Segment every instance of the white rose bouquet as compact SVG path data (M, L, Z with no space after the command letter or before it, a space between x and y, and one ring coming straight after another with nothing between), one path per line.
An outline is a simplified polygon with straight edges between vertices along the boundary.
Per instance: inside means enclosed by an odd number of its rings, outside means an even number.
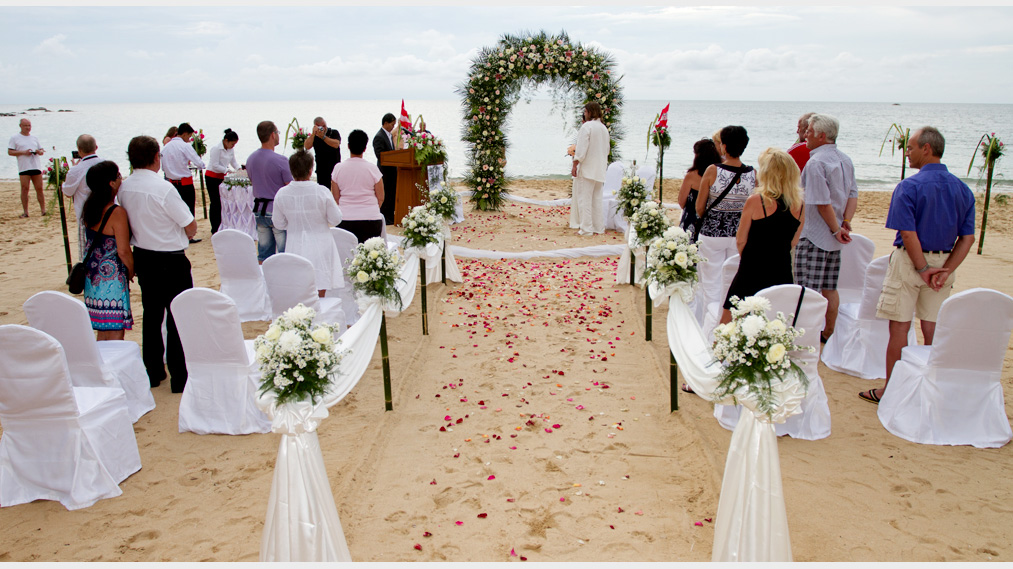
M637 242L642 245L649 245L653 240L661 237L666 230L670 227L670 223L665 212L656 202L649 200L640 204L630 219L630 230L635 233Z
M431 210L428 205L420 205L412 208L408 214L402 220L404 243L405 247L423 248L428 244L437 242L442 229L442 218Z
M788 352L808 349L795 344L795 339L804 334L804 330L794 328L787 324L784 314L779 312L775 319L767 320L766 313L770 308L769 300L757 296L749 297L743 300L733 296L731 300L733 307L731 311L733 318L731 322L717 326L714 331L716 340L713 349L714 359L724 363L724 368L718 385L713 394L716 400L728 397L751 395L756 398L758 410L769 415L775 413L778 402L774 398L773 384L794 379L807 388L808 379L804 371L789 357Z
M339 326L327 324L312 325L316 312L300 303L277 318L264 334L255 338L256 358L263 373L260 389L262 393L270 391L276 392L278 404L309 399L314 403L326 392L330 375L336 372L345 353L337 349L340 342L335 336Z
M426 204L432 213L443 220L449 219L453 217L456 211L456 207L458 196L451 188L444 184L440 184L436 189L430 188Z
M621 186L616 195L617 206L625 218L630 219L641 204L647 201L648 197L648 193L645 183L645 179L635 175L631 177L623 177Z
M388 249L385 241L379 237L374 237L358 245L355 250L355 254L347 269L347 275L355 290L367 295L377 296L396 305L400 311L402 305L401 298L396 285L400 277L400 272L404 264L404 259L395 251Z
M697 245L690 242L689 234L678 226L672 226L665 230L661 237L652 242L648 250L644 278L642 283L656 283L658 287L663 289L678 283L686 283L688 291L692 293L691 286L698 281L697 267L699 263L706 260L698 253Z

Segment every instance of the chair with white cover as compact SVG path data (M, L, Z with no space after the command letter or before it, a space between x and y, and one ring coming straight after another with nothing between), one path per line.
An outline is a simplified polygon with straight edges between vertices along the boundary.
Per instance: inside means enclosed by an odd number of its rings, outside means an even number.
M621 162L613 162L608 166L602 192L602 210L604 213L606 230L611 229L620 232L625 232L628 226L627 221L617 207L616 195L621 187L624 170L623 166Z
M865 379L878 379L886 377L886 348L889 338L889 321L876 316L877 304L888 267L890 256L886 255L873 260L868 266L861 302L841 304L834 332L828 340L821 353L821 359L828 368L857 377ZM909 344L917 343L914 328L909 331Z
M247 233L234 229L221 229L213 235L211 240L218 268L221 283L220 291L234 300L238 308L241 321L263 321L271 319L271 307L263 272L257 258L257 250L255 242Z
M256 405L261 373L254 354L253 341L245 341L235 302L225 294L205 288L192 288L178 295L171 303L186 358L188 379L180 401L178 426L179 432L193 432L199 434L226 434L235 435L270 432L271 423L267 417Z
M360 318L354 295L354 286L346 279L343 287L338 289L331 289L326 292L325 298L335 298L340 299L342 309L345 313L347 327L352 325ZM354 252L358 242L354 234L346 230L335 227L331 227L330 231L338 250L343 273L345 272L354 256Z
M647 190L648 199L652 197L655 190L654 185L656 177L656 169L652 166L644 165L637 169L636 174L644 180L644 185Z
M346 329L346 316L342 308L342 300L337 298L320 298L316 286L315 270L311 262L302 256L290 253L277 253L264 261L263 269L274 317L279 316L287 310L301 303L306 306L315 310L317 314L314 322L338 324L340 328L339 333Z
M793 284L785 284L766 288L756 294L770 300L771 308L767 315L768 319L775 317L777 312L782 312L791 324L791 314L798 312L794 327L804 329L805 333L796 339L796 344L804 348L811 347L814 351L793 351L789 353L807 375L809 384L806 396L801 406L801 413L789 417L785 423L774 425L778 436L788 435L795 439L816 440L825 438L831 435L831 420L827 396L818 371L820 335L824 328L827 301L819 292ZM740 406L716 405L714 414L722 426L733 431L739 419Z
M841 263L837 288L840 299L840 305L861 302L864 289L866 271L874 257L875 245L871 239L855 233L851 234L852 241L841 248Z
M42 499L58 501L70 510L89 507L97 501L123 494L118 484L142 467L136 441L122 389L109 387L76 387L72 385L65 355L59 342L41 330L19 325L5 325L0 327L0 422L4 426L0 442L0 505L7 507Z
M723 312L725 298L727 295L732 281L737 273L740 259L740 255L734 255L726 259L722 266L721 270L720 295L715 300L709 303L705 310L701 329L709 344L714 342L713 331L720 322Z
M29 298L22 306L30 326L48 334L59 341L64 351L73 385L79 387L114 387L122 389L125 393L130 418L133 423L156 406L139 346L136 342L124 340L96 341L86 305L78 299L58 291L42 291Z
M905 346L900 360L895 364L887 387L879 403L877 414L884 427L894 435L916 443L943 445L972 445L979 448L998 448L1009 442L1013 436L1006 412L1001 381L1004 360L1013 327L1013 298L995 290L974 288L954 295L944 301L939 311L932 346Z

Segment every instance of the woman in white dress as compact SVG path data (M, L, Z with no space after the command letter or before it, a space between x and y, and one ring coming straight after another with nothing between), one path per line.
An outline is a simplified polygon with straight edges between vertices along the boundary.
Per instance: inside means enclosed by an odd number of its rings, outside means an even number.
M273 220L275 228L287 230L286 252L299 255L309 260L315 268L317 289L321 298L328 289L342 288L344 280L338 251L329 229L342 221L342 214L332 195L323 186L309 180L314 166L313 156L304 150L299 150L289 158L289 165L294 181L280 189L275 197L273 207Z

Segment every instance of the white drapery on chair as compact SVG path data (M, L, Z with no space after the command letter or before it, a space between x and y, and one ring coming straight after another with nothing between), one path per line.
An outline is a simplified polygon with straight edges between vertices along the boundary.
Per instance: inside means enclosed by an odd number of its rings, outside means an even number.
M221 203L221 224L218 230L233 229L241 231L252 239L257 239L257 231L255 217L253 213L253 190L245 171L241 170L231 175L227 176L219 188Z
M644 179L645 188L649 191L647 192L648 200L652 198L655 190L654 185L656 178L656 168L653 166L643 165L636 170L636 175Z
M136 342L123 340L96 341L86 306L82 301L60 292L52 291L42 291L29 298L22 307L31 326L48 334L59 341L64 351L73 385L80 387L115 387L125 391L128 412L132 422L136 422L140 417L155 408L155 401L151 392L150 383L141 355L140 348Z
M314 322L321 322L339 324L343 330L346 326L346 317L342 308L340 299L324 297L320 299L316 286L315 269L310 261L299 255L288 253L277 253L265 260L263 266L264 275L275 318L300 303L315 310L317 314Z
M341 288L327 290L324 297L340 299L342 310L345 314L347 327L353 325L359 316L354 297L353 286L345 279ZM356 236L351 232L333 226L330 231L338 251L343 271L345 275L349 264L354 255L354 251L358 243Z
M605 230L611 229L620 232L625 232L628 227L628 223L623 214L618 208L616 196L621 186L624 172L624 168L621 162L613 162L608 166L602 192L602 209L605 219Z
M954 295L944 301L938 315L933 345L904 347L901 360L896 363L878 407L878 417L885 428L894 435L916 443L944 445L972 445L979 448L994 448L1003 446L1013 438L1005 407L1001 378L1004 358L1013 328L1013 297L990 289L974 288Z
M188 379L180 401L178 425L179 432L193 432L197 434L224 434L235 435L270 432L270 422L256 405L261 373L254 356L253 341L245 341L235 303L224 294L205 288L192 288L179 294L171 303L171 309L175 317L186 359Z
M428 245L424 250L426 262L426 284L442 282L442 273L441 260L443 256L444 245L450 240L452 235L448 225L444 224L438 243ZM453 252L453 247L448 244L446 248L445 258L446 272L446 280L454 282L464 282Z
M875 245L869 238L852 232L851 236L852 241L844 246L841 251L841 265L838 282L838 291L841 305L861 302L864 289L866 271L873 259Z
M0 327L0 422L4 426L0 442L0 505L12 506L42 499L58 501L70 510L88 507L101 499L118 496L122 493L118 484L142 467L123 389L110 387L73 387L63 349L58 341L42 331L19 325L5 325Z
M211 240L221 281L220 291L235 301L241 321L262 321L271 319L271 306L262 269L257 258L257 249L253 239L241 231L234 229L221 229L212 236Z
M732 281L737 273L740 259L740 255L734 255L725 260L721 269L720 292L705 308L701 328L708 342L712 344L714 339L713 332L716 327L720 322L723 313L724 301L730 287ZM694 300L701 299L701 295L696 295Z
M876 317L876 309L889 263L890 256L886 255L872 261L865 272L865 283L860 303L849 303L840 305L834 332L823 348L821 359L828 368L857 377L865 379L886 378L886 348L889 338L889 321ZM909 333L909 344L915 344L917 339L913 327Z
M750 412L741 413L731 440L724 473L716 518L712 560L718 562L741 561L792 561L792 555L780 471L775 424L782 423L798 412L805 395L797 381L789 385L779 384L775 397L781 402L773 416L768 417L755 410L756 399L748 398L740 400ZM667 327L670 349L687 384L702 398L713 401L715 392L723 366L714 360L697 320L679 294L669 296ZM732 403L730 398L715 403Z
M352 390L367 369L376 346L383 314L394 316L400 312L395 306L383 306L378 298L360 296L358 301L362 314L356 323L340 336L339 350L348 350L323 399L315 403L303 402L278 405L272 392L259 397L258 403L271 419L271 431L282 434L268 506L260 552L260 561L352 561L328 481L316 432L317 427L328 414L327 409L336 404ZM411 305L417 284L419 265L418 254L410 250L405 253L405 263L398 286L404 309Z
M776 425L777 436L787 435L797 439L816 440L829 437L831 433L831 420L828 399L818 372L819 350L819 336L824 327L827 301L819 292L806 288L794 327L804 329L805 333L795 340L799 346L813 348L815 352L795 351L789 353L808 376L809 384L805 398L801 404L801 412L789 418L782 424ZM755 295L767 298L772 305L767 318L774 317L779 310L791 321L789 314L795 314L803 287L793 284L768 287ZM716 405L714 415L722 426L730 430L736 428L742 406Z
M623 247L617 266L616 279L616 284L630 284L630 270L631 256L635 259L634 276L635 282L631 284L638 284L642 281L646 266L646 254L647 248L639 244L635 232L632 228L628 228L626 234L626 243Z

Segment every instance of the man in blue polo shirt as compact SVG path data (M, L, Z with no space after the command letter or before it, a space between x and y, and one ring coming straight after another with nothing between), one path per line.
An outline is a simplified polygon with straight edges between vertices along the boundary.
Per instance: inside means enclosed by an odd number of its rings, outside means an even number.
M909 166L920 171L899 184L893 193L885 227L897 230L889 266L877 308L877 316L889 320L889 339L886 358L887 385L895 363L900 359L902 350L906 345L913 314L919 318L926 346L932 344L937 314L942 303L950 294L954 281L954 272L967 255L974 241L975 217L973 192L940 162L944 149L944 138L936 128L926 126L912 134L907 145ZM862 399L878 404L886 387L874 389L858 394Z

